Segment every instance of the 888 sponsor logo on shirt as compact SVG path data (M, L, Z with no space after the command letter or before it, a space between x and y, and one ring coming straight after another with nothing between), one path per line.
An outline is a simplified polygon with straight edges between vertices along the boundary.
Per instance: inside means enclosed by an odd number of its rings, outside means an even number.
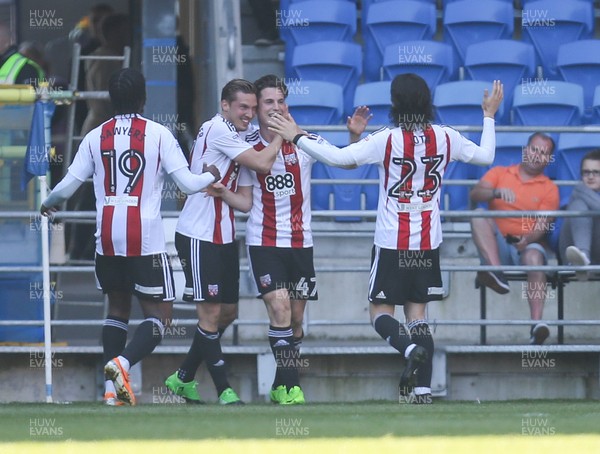
M295 195L295 184L294 175L291 173L287 172L283 174L268 175L265 179L266 190L273 193L275 198L281 198L290 196Z

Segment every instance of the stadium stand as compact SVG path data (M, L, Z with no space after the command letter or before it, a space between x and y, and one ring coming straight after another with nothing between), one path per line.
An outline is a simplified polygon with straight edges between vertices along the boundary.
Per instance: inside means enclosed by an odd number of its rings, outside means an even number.
M373 116L369 123L372 125L386 125L390 123L389 115L391 106L390 97L390 91L391 81L381 81L362 84L357 86L354 99L354 107L365 105L369 107L370 111Z
M514 91L512 115L512 125L544 126L555 125L560 126L581 125L584 108L584 101L583 88L579 85L566 82L542 79L535 79L516 87Z
M497 79L501 80L504 85L504 115L500 117L503 122L508 121L513 96L514 88L526 78L533 78L535 74L535 51L533 45L513 40L507 39L505 40L492 40L471 44L467 49L465 59L465 71L467 79L492 82Z
M598 85L595 90L594 92L594 96L592 106L592 123L595 124L600 124L600 85Z
M455 67L451 47L447 44L434 41L407 41L388 45L385 49L383 63L383 80L391 80L397 75L402 73L413 72L421 76L427 83L432 92L438 84L449 81L455 72Z
M444 41L451 43L461 65L464 61L467 47L472 44L495 39L511 39L513 34L514 26L513 9L511 3L495 0L464 0L446 4L443 15Z
M281 21L290 25L280 27L282 36L286 44L285 48L286 58L286 72L291 71L292 59L295 46L320 41L342 41L351 42L356 33L357 25L357 19L356 4L345 1L319 1L311 0L309 1L294 2L287 8L281 7L282 13Z
M292 66L295 76L307 80L321 80L338 84L343 88L344 96L344 111L346 115L351 115L355 90L362 72L362 49L360 45L355 43L332 41L325 41L295 46L292 61Z
M316 210L376 210L378 201L378 184L339 184L335 185L315 184L312 189L312 208ZM313 166L312 179L344 180L355 179L365 180L370 179L374 180L378 178L376 166L368 165L361 166L355 169L343 169L327 166L317 161ZM348 146L349 141L349 132L339 132L323 131L318 134L334 145L340 147ZM338 222L359 222L363 219L358 216L350 216L342 217L338 216L333 219Z
M565 81L578 84L582 86L584 91L584 103L585 111L584 116L591 121L594 92L600 78L600 40L581 40L565 44L559 47L557 57L557 68L560 75Z
M409 0L393 0L373 4L369 8L363 29L364 46L365 50L364 71L366 81L375 81L381 79L380 69L382 65L385 49L388 45L403 41L432 40L436 29L436 13L435 4Z
M438 85L435 90L433 97L433 103L438 121L443 124L452 125L479 125L482 121L482 114L481 107L483 92L487 89L491 94L492 86L491 82L475 80L463 80ZM502 118L504 109L504 101L498 111L498 118Z
M532 43L536 50L537 65L543 66L543 77L554 78L558 76L556 65L558 48L563 44L592 37L594 16L592 2L576 0L569 1L555 0L545 0L527 3L522 12L522 35L524 41Z
M289 85L287 103L291 113L298 124L312 124L335 125L341 122L343 110L343 91L341 86L330 82L309 80L303 80L297 85Z

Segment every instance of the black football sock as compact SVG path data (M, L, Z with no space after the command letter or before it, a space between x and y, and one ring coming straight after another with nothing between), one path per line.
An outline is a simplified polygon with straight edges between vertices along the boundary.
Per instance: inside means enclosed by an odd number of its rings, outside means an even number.
M431 388L432 369L432 365L434 350L434 343L429 326L425 320L415 320L408 324L413 342L418 345L424 347L428 354L428 360L418 368L416 388L420 387L425 388Z
M404 358L406 349L406 348L413 343L410 336L407 333L403 325L400 324L395 318L388 314L381 314L376 317L373 324L376 332L394 348L401 353Z
M299 376L297 366L298 353L294 347L293 333L291 327L277 327L269 326L269 331L268 336L272 351L276 362L277 368L273 388L275 388L281 385L285 385L288 390L295 386L299 386Z
M133 338L123 351L121 355L129 361L130 366L132 366L150 354L161 341L164 333L164 326L161 321L155 318L147 318L140 324L136 330Z
M293 344L295 349L299 351L301 347L304 336L304 332L303 331L299 337L294 336L293 339Z
M191 382L195 377L198 368L203 361L202 348L202 340L201 342L202 335L199 327L197 324L192 344L177 373L178 378L184 382Z
M200 335L200 346L202 354L217 391L217 395L219 395L226 389L230 387L226 374L226 366L221 347L218 331L214 332L205 331L198 327L198 332Z
M128 328L128 320L115 316L108 315L103 325L102 330L103 359L104 364L121 354L126 345Z

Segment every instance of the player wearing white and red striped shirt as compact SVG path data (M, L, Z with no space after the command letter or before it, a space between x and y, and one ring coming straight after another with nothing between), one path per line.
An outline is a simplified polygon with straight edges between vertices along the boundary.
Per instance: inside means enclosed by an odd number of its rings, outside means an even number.
M315 160L291 143L284 141L270 172L260 173L243 168L237 192L226 190L220 182L208 189L209 194L222 198L230 205L245 212L251 211L246 226L246 243L248 247L250 263L257 287L265 303L270 320L268 336L277 366L271 393L271 401L281 404L304 404L304 396L298 379L299 347L303 335L302 324L306 300L317 300L317 294L312 245L310 195L312 166ZM278 136L266 128L271 114L278 113L287 116L288 110L286 102L287 88L283 80L274 75L266 75L256 81L260 138L254 148L261 152ZM360 108L348 121L348 129L354 132L352 138L358 138L366 126L368 109Z
M208 197L205 193L187 197L176 228L175 243L185 276L184 301L195 302L199 321L190 350L177 371L167 378L165 384L174 393L183 397L189 402L197 403L201 400L196 387L195 374L203 359L215 385L220 404L241 404L240 399L230 386L226 376L226 364L221 350L220 337L225 328L237 317L239 294L239 252L235 236L233 208L219 198ZM221 112L202 125L196 138L190 158L192 172L198 171L207 163L217 166L222 176L221 184L234 192L238 185L240 164L265 173L271 168L282 142L280 138L259 153L247 141L256 140L257 132L250 123L255 114L257 101L254 84L245 80L234 78L223 87L221 95Z
M108 295L109 309L102 333L106 376L105 402L110 405L135 404L135 398L129 385L128 373L129 367L151 353L161 340L165 324L171 319L172 304L157 304L174 300L172 271L166 252L160 209L164 176L169 173L181 190L189 194L200 191L221 177L215 166L205 166L202 175L192 174L177 142L170 131L163 126L139 115L143 108L146 98L144 76L134 69L124 69L112 75L108 84L111 100L116 116L86 134L65 177L42 204L40 212L45 215L55 210L53 207L67 200L87 178L93 177L97 213L96 250L96 276L101 289ZM132 293L138 296L146 320L140 324L131 342L125 348Z
M488 166L493 162L495 151L494 116L503 97L503 88L499 81L494 82L492 95L485 92L482 105L484 117L481 146L476 145L451 128L431 124L433 113L429 88L422 78L414 74L403 74L396 77L391 83L392 118L396 128L383 128L364 139L341 150L323 141L306 136L292 120L276 115L271 119L271 129L287 140L291 140L313 157L329 165L354 166L371 163L379 166L379 198L369 288L370 314L375 330L408 360L400 381L400 394L405 397L414 390L416 403L431 403L431 375L434 344L425 316L426 302L442 298L442 285L439 261L439 246L442 240L439 207L440 190L446 165L453 160ZM393 317L396 305L402 305L410 333Z

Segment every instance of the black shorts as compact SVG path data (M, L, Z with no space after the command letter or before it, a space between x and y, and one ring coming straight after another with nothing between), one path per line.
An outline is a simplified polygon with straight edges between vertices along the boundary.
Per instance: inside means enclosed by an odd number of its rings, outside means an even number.
M239 300L239 254L237 242L225 244L216 244L188 237L176 232L175 237L175 244L185 277L185 287L183 295L183 301L199 303L203 302L237 304Z
M284 288L288 290L290 299L295 300L317 300L318 297L313 259L313 248L286 248L255 246L249 246L249 260L256 284L260 294L264 295L272 291Z
M172 268L167 253L161 253L145 256L126 257L120 256L107 256L96 253L95 264L95 271L99 288L105 293L117 291L122 292L130 292L142 298L156 301L171 302L175 299L175 292Z
M384 249L373 245L368 299L375 304L403 305L407 302L424 303L442 299L443 295L442 281L439 260L439 249L420 251Z

